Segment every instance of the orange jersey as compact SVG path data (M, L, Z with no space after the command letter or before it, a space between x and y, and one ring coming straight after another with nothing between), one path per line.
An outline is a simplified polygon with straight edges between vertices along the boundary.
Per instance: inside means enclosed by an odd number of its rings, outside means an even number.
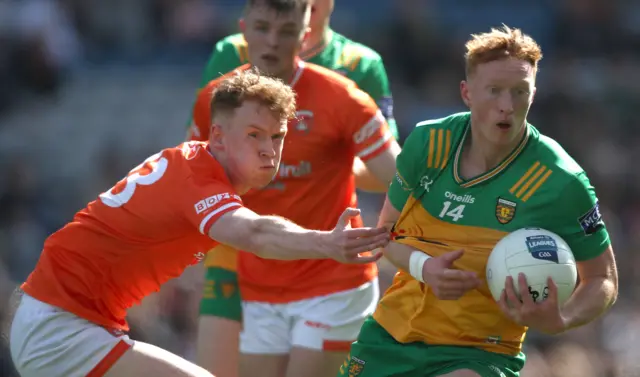
M163 283L180 275L186 267L203 259L207 251L217 243L208 237L209 228L222 215L241 206L241 200L234 192L222 167L209 152L207 143L189 142L173 148L166 149L148 159L130 172L128 176L76 214L73 220L46 240L39 262L22 287L25 292L39 300L61 308L100 325L114 329L129 330L125 318L127 309L140 301L146 296L159 290Z
M354 82L317 65L300 62L291 84L297 95L297 120L290 123L288 133L285 139L282 159L277 176L265 189L251 191L242 197L245 205L259 214L276 214L310 229L331 230L345 208L357 206L352 166L356 155L366 162L389 148L393 138L385 120L375 103L368 94L358 89ZM278 261L263 259L241 251L238 260L239 279L244 301L289 302L351 289L373 279L377 274L376 265L348 265L329 260ZM202 91L195 106L193 138L208 139L210 119L209 105L211 93L224 77L210 82ZM351 226L362 226L362 219L356 219ZM248 64L238 70L249 69Z

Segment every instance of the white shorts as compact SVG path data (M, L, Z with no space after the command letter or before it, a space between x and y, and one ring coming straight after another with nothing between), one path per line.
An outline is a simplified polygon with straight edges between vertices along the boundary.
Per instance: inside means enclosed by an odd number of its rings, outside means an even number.
M328 295L282 304L248 301L243 302L243 330L240 337L240 351L245 354L288 354L292 347L297 347L329 351L348 351L352 342L356 340L364 320L373 313L379 298L379 288L377 278L357 288Z
M9 343L11 355L17 370L22 377L102 377L108 370L134 343L126 334L114 335L102 327L56 307L50 305L24 294L16 312L11 326Z

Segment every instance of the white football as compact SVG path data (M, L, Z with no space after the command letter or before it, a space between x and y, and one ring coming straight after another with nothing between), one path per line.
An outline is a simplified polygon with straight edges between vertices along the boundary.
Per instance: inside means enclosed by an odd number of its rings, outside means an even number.
M519 298L518 275L523 272L527 279L529 293L535 302L543 301L548 295L547 280L550 276L558 287L558 300L560 304L564 303L574 291L577 281L577 272L575 259L571 250L565 241L555 233L539 228L523 228L510 233L499 241L493 249L489 257L486 268L486 276L489 288L495 300L499 300L505 285L506 276L512 276L517 293Z

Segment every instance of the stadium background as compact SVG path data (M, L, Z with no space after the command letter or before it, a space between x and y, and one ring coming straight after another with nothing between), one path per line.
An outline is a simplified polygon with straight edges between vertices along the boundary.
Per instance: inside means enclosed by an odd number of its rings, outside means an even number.
M216 40L235 31L242 0L20 0L4 0L0 2L0 319L6 310L6 297L34 266L45 237L69 220L75 211L111 185L144 158L163 147L179 144L185 134L185 123L205 61ZM612 312L601 321L555 339L532 333L527 342L529 361L522 377L640 377L637 348L640 337L640 253L636 252L640 243L640 171L636 165L640 155L640 135L636 113L640 105L640 2L629 0L485 0L480 3L474 0L338 0L331 24L338 31L379 51L388 70L395 101L395 114L403 140L417 121L463 110L457 89L462 75L463 44L468 35L502 23L521 28L539 41L545 53L537 85L538 90L529 120L545 133L557 139L582 164L597 188L606 221L610 227L620 271L621 297ZM146 340L192 359L201 273L195 268L132 311L133 338ZM381 202L379 196L363 195L362 205L371 223ZM5 345L0 353L0 376L13 376Z

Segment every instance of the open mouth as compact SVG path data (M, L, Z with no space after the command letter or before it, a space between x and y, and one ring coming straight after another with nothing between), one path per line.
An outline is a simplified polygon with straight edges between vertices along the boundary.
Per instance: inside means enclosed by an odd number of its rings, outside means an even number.
M500 129L504 131L509 130L511 127L511 123L509 122L499 122L495 125Z
M267 63L272 64L277 63L279 59L277 56L270 54L263 54L261 57L261 59Z

